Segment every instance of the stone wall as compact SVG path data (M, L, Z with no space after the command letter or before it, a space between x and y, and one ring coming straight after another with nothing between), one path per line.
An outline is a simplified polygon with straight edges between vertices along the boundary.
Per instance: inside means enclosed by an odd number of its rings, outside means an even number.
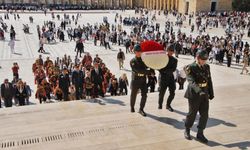
M232 10L232 0L219 0L217 6L218 6L217 9L219 11Z
M179 0L179 5L178 3L179 7L178 11L182 13L185 13L186 11L186 3L189 2L189 6L188 13L191 13L196 11L196 6L197 8L196 4L196 0Z

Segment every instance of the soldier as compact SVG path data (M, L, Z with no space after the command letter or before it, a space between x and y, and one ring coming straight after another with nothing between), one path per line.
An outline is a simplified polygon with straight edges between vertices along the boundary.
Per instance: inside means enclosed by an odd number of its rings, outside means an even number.
M209 100L210 99L211 101L214 97L213 87L210 70L210 66L206 63L208 56L207 52L202 50L199 50L196 55L196 62L193 63L187 66L186 71L189 84L184 97L188 99L189 107L189 112L187 115L185 125L186 129L185 130L184 135L186 139L191 140L190 132L190 128L191 128L195 120L197 112L199 112L200 116L198 128L198 132L196 137L199 141L203 143L207 143L208 141L204 135L203 132L206 126L208 118Z
M145 111L144 113L144 108L146 103L147 95L147 90L146 75L150 75L150 74L154 73L154 70L148 68L144 63L141 58L141 49L140 45L135 45L134 49L135 53L135 58L133 58L130 62L130 64L132 69L132 73L131 90L131 95L130 100L131 108L131 112L134 113L135 111L134 107L136 99L137 94L139 89L141 90L141 100L139 112L141 115L145 117L146 115Z
M159 70L161 78L159 94L159 109L162 109L162 105L164 96L167 88L169 88L169 98L168 96L166 108L167 109L172 112L175 110L171 107L171 102L172 102L175 96L176 85L174 75L173 73L176 71L178 61L177 59L173 57L174 51L174 45L170 45L167 49L168 52L169 62L163 69Z

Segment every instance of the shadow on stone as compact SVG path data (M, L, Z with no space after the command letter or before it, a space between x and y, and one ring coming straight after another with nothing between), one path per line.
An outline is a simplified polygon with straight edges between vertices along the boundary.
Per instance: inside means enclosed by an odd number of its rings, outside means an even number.
M183 130L185 129L184 127L184 123L183 121L179 121L175 119L166 117L158 117L152 114L148 114L147 112L147 117L148 117L152 119L160 122L166 124L170 125L177 129Z
M20 55L21 56L23 54L15 52L14 54L16 55Z
M101 99L103 100L103 101L109 104L113 104L122 106L126 106L126 105L123 101L116 99L114 99L110 97L107 98L107 97Z
M221 125L221 124L229 127L237 127L237 125L229 122L226 122L226 121L214 118L209 118L207 124L206 128L208 128L216 126ZM199 114L197 114L195 122L193 126L194 127L196 127L198 125L199 117L200 117ZM187 114L187 113L177 110L174 111L174 112L181 115L186 116ZM193 129L193 131L197 131L197 129Z
M94 103L101 105L105 105L107 104L103 102L99 99L95 98L93 99L89 99L82 101L84 102L91 103L95 104Z
M245 141L234 143L226 144L224 145L220 143L213 141L209 141L207 144L207 146L211 147L222 146L226 148L238 148L242 150L247 150L250 146L250 141Z

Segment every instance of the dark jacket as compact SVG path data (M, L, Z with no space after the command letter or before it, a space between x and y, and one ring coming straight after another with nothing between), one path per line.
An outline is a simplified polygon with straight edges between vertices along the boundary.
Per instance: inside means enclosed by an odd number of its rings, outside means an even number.
M78 42L76 45L76 50L83 52L84 50L84 46L82 42Z
M176 71L177 67L178 60L172 56L169 56L169 61L166 67L165 67L160 70L159 71L161 75L161 82L165 83L168 82L176 82L174 81L174 77L173 73Z
M5 84L2 84L1 87L1 95L4 100L9 100L13 98L15 93L14 89L11 83L8 83L9 87L8 90L5 86Z
M26 90L25 91L25 87L22 92L17 89L19 88L16 88L15 95L15 96L17 99L26 100L24 99L28 97L28 94Z
M83 71L79 70L80 71L76 71L74 70L72 74L72 84L76 86L82 86L84 82L84 75Z
M70 79L68 74L62 75L64 74L60 74L59 79L59 89L60 87L63 91L67 91L70 85Z
M209 99L213 98L214 96L213 86L211 76L210 70L210 66L207 64L204 65L202 69L196 62L195 62L186 67L188 68L186 70L187 75L188 87L184 96L185 98L190 99L196 99L200 97L200 93L203 92L207 95ZM205 87L201 87L200 84L207 84L207 86Z
M95 84L101 84L103 81L103 76L101 68L98 68L98 75L95 70L94 68L91 72L91 82Z
M138 75L144 75L143 77L139 77L140 79L144 78L146 82L146 75L149 75L155 71L151 69L149 70L148 68L142 60L141 58L136 57L134 58L130 61L130 65L132 69L132 81L137 79Z

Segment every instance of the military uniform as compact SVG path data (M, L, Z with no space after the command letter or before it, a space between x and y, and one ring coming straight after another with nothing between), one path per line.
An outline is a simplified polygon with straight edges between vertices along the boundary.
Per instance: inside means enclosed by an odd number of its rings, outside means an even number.
M186 70L187 76L187 80L189 84L184 97L188 99L189 107L189 111L187 115L185 125L186 129L185 132L185 136L187 139L191 139L190 134L190 129L192 126L195 120L197 112L199 112L200 116L198 127L197 139L204 143L208 142L206 138L204 137L203 132L203 131L206 127L207 122L208 118L209 102L208 100L214 98L214 94L213 87L210 70L210 65L206 64L202 66L200 65L196 62L193 63L187 66Z
M173 109L170 107L171 103L175 96L176 85L173 72L176 70L177 66L177 64L178 60L172 56L169 56L169 61L167 65L167 66L160 70L159 70L161 78L159 94L159 109L162 109L163 100L165 93L168 87L169 89L169 96L167 100L167 108L171 108L170 110L172 111Z
M130 65L132 69L132 73L131 88L131 96L130 98L131 112L135 112L134 107L136 101L136 97L139 89L141 90L141 98L140 109L139 113L140 113L144 116L146 116L145 112L144 114L144 109L146 102L147 97L147 93L148 89L147 90L146 76L151 74L155 72L153 70L148 68L144 63L141 58L142 57L135 57L130 61ZM137 49L134 50L137 51Z

